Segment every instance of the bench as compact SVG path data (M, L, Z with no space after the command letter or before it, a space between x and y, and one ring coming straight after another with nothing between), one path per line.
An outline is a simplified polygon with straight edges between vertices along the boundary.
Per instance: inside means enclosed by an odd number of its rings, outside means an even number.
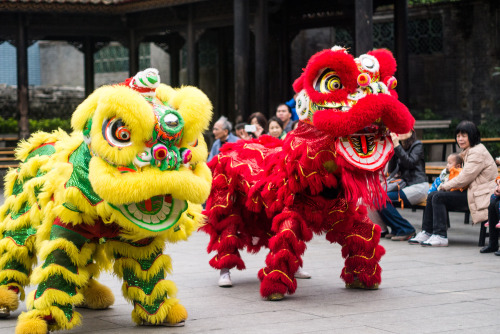
M452 145L452 152L455 153L457 152L457 148L456 141L455 139L423 139L421 141L423 145L442 145L442 160L445 161L447 156L446 153L446 149L447 145ZM493 137L491 138L481 138L481 142L500 142L500 137Z
M0 142L5 144L9 143L9 146L0 146L0 170L3 170L11 168L15 168L19 166L19 161L15 157L15 151L16 147L11 145L16 144L20 139L16 136L0 136Z

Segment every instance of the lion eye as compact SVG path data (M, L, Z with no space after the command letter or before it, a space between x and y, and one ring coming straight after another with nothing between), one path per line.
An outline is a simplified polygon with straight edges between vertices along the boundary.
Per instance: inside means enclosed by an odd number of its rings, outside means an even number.
M102 135L111 146L118 147L126 147L132 145L131 138L131 134L129 129L124 123L121 119L115 118L110 119L104 119L102 127Z
M167 114L164 118L164 122L168 127L173 128L177 127L179 124L179 119L175 114L171 113L172 114Z
M317 78L314 87L316 91L323 93L328 93L342 88L342 84L340 79L336 72L329 69L325 69Z
M374 73L378 71L379 71L380 66L378 60L374 57L370 55L364 54L366 55L361 55L359 58L359 66L360 64L362 70L367 71Z

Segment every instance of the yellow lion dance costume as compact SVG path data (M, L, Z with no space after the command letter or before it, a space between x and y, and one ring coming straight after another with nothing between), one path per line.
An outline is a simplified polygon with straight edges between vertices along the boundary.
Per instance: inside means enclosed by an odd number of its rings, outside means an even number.
M50 133L37 132L17 149L17 156L22 165L6 174L5 203L0 209L0 316L6 316L18 307L18 299L24 300L24 287L30 283L38 287L27 298L28 311L19 316L16 333L45 333L49 330L70 329L81 323L80 314L74 311L74 305L97 309L107 308L115 301L110 289L96 281L100 271L113 265L114 273L123 280L122 290L126 299L133 303L132 319L139 325L183 325L188 313L175 297L176 285L164 277L171 272L171 258L163 253L165 243L184 240L202 223L201 205L209 195L211 186L211 173L206 165L207 149L202 133L208 127L212 114L211 102L201 91L193 87L175 89L159 83L158 70L148 69L119 85L100 87L76 109L71 121L74 132L70 135L61 130ZM32 270L38 256L44 263Z

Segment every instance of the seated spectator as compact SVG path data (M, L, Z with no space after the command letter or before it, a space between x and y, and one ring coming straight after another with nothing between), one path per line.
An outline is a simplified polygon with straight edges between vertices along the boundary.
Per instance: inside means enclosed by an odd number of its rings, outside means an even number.
M290 108L287 104L283 103L279 105L278 106L276 110L276 117L282 120L283 124L284 131L287 133L291 131L292 129L292 119L291 121L292 116L292 112Z
M248 120L249 125L254 125L256 129L253 133L256 138L260 137L263 134L267 133L267 126L268 124L267 119L263 114L259 112L254 112L256 113L251 114Z
M278 118L274 116L269 119L268 125L269 129L269 135L279 139L284 139L286 135L286 133L283 129L283 122Z
M232 125L226 117L222 116L214 123L213 130L213 134L216 139L213 144L209 155L207 161L210 161L214 157L219 154L219 151L223 144L230 141L230 143L238 141L239 138L231 133Z
M498 176L496 180L497 185L495 189L493 194L490 199L490 204L488 208L488 223L485 224L485 226L489 226L489 242L487 246L483 247L480 251L480 253L489 253L494 252L495 255L500 256L500 251L498 251L498 242L500 223L500 176Z
M415 229L410 222L401 216L392 203L400 203L409 206L413 204L417 204L425 200L429 186L425 172L425 168L423 144L416 137L416 133L412 130L410 133L399 135L391 133L395 154L388 164L388 173L390 173L388 180L387 194L390 200L386 203L386 207L378 210L380 217L386 225L391 228L391 234L387 231L383 232L384 237L396 241L402 241L407 240L413 237L415 233Z
M459 174L461 170L461 168L463 161L461 157L458 153L453 153L448 156L447 160L447 164L445 169L443 169L439 176L435 180L429 189L428 194L438 190L438 187Z
M247 140L254 138L252 135L247 132L245 128L248 125L245 123L238 123L235 127L235 132L236 134L240 139Z
M457 145L462 149L461 156L464 162L463 168L459 175L440 186L437 191L428 195L427 201L422 224L422 231L418 233L416 237L409 240L409 244L420 244L424 246L448 246L447 229L447 211L461 211L470 210L473 223L480 223L487 220L489 200L495 186L495 179L498 174L497 168L492 156L481 142L480 133L475 124L469 121L462 121L457 126L455 132ZM466 188L466 191L449 191L454 188Z

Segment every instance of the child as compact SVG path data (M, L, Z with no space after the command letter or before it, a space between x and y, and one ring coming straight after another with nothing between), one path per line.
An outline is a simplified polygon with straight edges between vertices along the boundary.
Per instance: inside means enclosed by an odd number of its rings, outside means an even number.
M460 172L463 161L461 157L458 153L453 153L448 156L446 168L443 170L433 183L428 192L428 194L435 191L439 190L439 186L442 184L458 175ZM451 190L457 190L456 188Z

